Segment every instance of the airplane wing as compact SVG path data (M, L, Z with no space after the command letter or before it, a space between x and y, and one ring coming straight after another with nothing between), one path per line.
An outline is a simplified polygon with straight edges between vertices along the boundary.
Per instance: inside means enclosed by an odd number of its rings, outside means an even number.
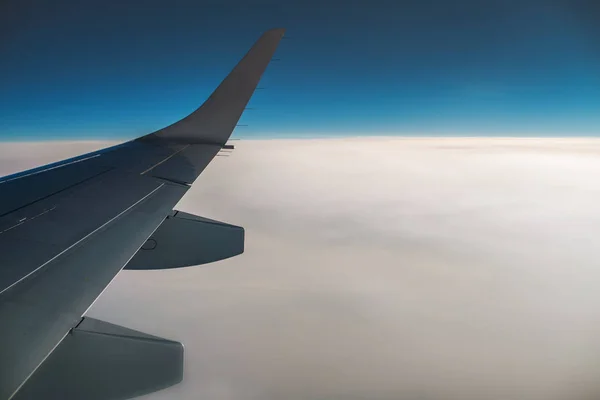
M244 228L172 210L198 176L221 149L230 147L227 141L284 34L283 28L265 32L201 107L185 118L159 131L119 145L6 177L0 179L0 399L123 399L155 391L182 381L183 371L183 344L83 316L121 269L163 269L202 264L243 253Z

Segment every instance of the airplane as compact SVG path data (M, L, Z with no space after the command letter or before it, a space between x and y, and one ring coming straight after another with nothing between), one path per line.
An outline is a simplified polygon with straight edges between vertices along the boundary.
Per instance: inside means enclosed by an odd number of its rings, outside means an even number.
M221 149L231 149L229 138L276 50L286 30L279 28L265 32L201 106L183 119L155 132L118 145L48 165L0 178L0 399L125 399L161 390L183 380L183 344L84 316L90 307L122 269L139 270L167 269L205 264L241 254L244 250L244 228L172 209Z

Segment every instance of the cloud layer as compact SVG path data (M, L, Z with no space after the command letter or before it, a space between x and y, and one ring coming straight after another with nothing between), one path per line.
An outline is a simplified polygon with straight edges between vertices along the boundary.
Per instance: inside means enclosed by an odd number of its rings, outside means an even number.
M147 399L404 399L590 399L600 396L600 264L598 260L600 211L597 205L600 194L600 140L586 139L379 139L241 141L231 157L216 158L179 205L181 210L245 226L247 234L246 252L240 257L202 267L168 271L123 271L90 311L91 316L186 343L186 378L180 386L150 395ZM0 171L5 173L98 147L100 143L64 145L3 144Z

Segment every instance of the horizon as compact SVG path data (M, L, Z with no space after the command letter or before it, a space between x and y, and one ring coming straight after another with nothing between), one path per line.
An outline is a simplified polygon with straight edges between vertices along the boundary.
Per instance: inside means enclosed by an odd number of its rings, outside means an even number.
M600 129L597 133L583 133L564 135L558 133L554 135L539 133L538 134L524 133L502 134L504 133L484 134L476 134L468 135L456 133L441 134L427 133L410 133L398 132L384 133L380 132L370 133L347 133L331 134L325 133L321 134L313 132L309 134L303 133L295 133L276 135L271 134L247 136L233 136L228 140L233 142L242 141L288 140L300 140L373 139L387 139L391 138L404 139L600 139ZM91 143L89 142L110 143L117 142L122 143L134 140L144 135L132 137L115 137L108 135L103 136L91 136L82 138L63 136L52 137L46 138L42 136L36 137L27 136L21 137L17 136L4 138L0 137L0 143L50 143L54 142L73 143Z

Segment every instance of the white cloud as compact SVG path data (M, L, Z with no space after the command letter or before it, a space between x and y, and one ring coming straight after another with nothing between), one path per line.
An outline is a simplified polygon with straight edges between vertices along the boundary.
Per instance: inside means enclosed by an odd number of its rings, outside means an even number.
M600 139L378 139L240 141L232 157L216 159L179 205L182 210L244 226L247 231L246 252L243 256L202 267L168 271L123 271L92 309L93 316L186 343L186 382L147 398L232 399L507 399L590 399L600 395L600 276L598 228L600 224Z

